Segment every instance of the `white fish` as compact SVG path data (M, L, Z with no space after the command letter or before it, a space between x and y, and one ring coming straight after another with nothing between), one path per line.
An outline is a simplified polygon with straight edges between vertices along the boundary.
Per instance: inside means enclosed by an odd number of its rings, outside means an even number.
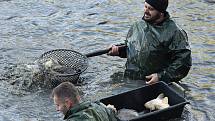
M54 59L48 59L48 60L44 62L44 66L46 70L56 69L64 67L56 60Z
M51 68L55 65L57 64L55 63L59 64L58 63L54 61L56 60L51 59L48 59L44 64L45 69L47 69L47 70Z
M117 111L115 107L114 106L114 105L109 104L105 107L112 109L116 114Z
M149 101L144 104L144 105L147 109L154 110L158 110L163 109L169 107L168 101L168 97L164 97L164 95L162 92L157 98Z

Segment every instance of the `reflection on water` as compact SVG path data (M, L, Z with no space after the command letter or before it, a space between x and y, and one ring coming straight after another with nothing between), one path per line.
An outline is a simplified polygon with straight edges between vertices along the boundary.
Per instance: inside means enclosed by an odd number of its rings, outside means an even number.
M30 65L43 53L50 50L58 48L64 48L76 50L84 54L96 50L107 47L112 44L123 42L130 25L135 21L141 18L143 14L143 1L139 0L72 0L39 0L36 2L32 0L0 0L0 70L1 74L0 79L0 120L5 121L29 121L62 120L61 115L55 111L53 103L49 96L51 90L43 87L45 83L38 84L38 81L33 81L33 69L25 65ZM215 70L215 40L215 19L214 0L171 0L168 10L179 25L187 31L191 45L192 50L193 66L188 76L183 81L189 90L186 96L192 105L187 106L182 118L178 119L174 119L174 121L201 121L206 120L211 121L215 120L214 113L215 105L215 84L214 86L215 76L214 74ZM125 59L121 59L116 57L109 57L105 55L97 57L89 58L89 67L81 76L84 82L78 86L84 100L93 100L98 99L132 89L142 85L142 81L135 81L121 79L124 68Z

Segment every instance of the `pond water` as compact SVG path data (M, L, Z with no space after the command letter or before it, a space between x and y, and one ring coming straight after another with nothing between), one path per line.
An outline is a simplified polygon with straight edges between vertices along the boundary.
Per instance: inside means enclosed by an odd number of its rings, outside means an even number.
M43 53L50 50L60 48L72 49L85 54L96 50L105 48L113 44L120 43L124 40L130 25L137 20L141 19L143 12L143 0L0 0L0 74L0 121L43 121L48 120L53 121L62 120L62 115L56 112L52 99L50 97L51 89L45 88L41 85L32 81L33 76L33 72L37 71L33 66L36 59ZM187 77L181 81L187 88L186 97L191 104L188 107L189 113L180 119L174 119L181 121L215 121L215 73L215 8L215 0L171 0L169 4L168 10L172 17L188 34L192 50L193 65ZM141 86L141 82L135 81L127 81L119 79L124 69L125 59L121 59L117 57L112 57L105 55L89 58L89 67L81 76L84 81L78 87L84 100L95 100Z

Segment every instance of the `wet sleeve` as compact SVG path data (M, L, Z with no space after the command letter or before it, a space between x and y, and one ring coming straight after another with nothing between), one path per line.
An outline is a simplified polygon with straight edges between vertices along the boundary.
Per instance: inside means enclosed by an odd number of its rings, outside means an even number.
M171 42L169 45L169 54L171 57L171 64L166 68L162 71L158 73L159 80L162 80L167 82L167 83L172 81L176 81L176 82L180 80L185 77L188 73L190 69L192 64L191 55L191 50L188 42L188 38L186 32L182 30L179 30L175 31L174 35L171 40Z
M125 43L122 43L118 46L120 46L119 49L119 57L123 58L127 58L127 52L128 48L127 44L128 42L128 38L130 38L132 36L133 32L133 26L135 25L132 25L129 30L126 37Z
M119 46L119 57L124 58L128 57L127 56L127 47L124 43L124 45Z

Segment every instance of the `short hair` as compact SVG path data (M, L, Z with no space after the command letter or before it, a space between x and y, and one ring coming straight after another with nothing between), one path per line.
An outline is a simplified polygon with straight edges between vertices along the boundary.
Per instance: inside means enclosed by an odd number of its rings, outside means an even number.
M58 85L58 86L53 89L52 93L51 97L52 95L52 99L55 95L56 96L61 99L64 100L62 99L68 98L72 100L75 104L79 103L79 99L78 98L79 94L77 88L70 82L62 82L62 83Z

